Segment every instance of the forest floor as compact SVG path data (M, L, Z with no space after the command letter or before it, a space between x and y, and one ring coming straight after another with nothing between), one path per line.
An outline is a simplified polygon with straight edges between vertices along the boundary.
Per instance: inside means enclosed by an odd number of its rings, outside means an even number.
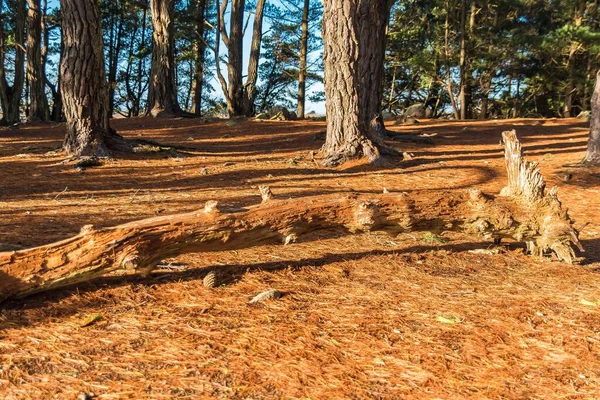
M336 398L451 399L476 398L531 399L600 399L600 170L567 166L583 158L588 130L579 121L526 119L477 122L428 122L391 128L400 132L436 134L433 145L393 144L415 157L398 165L376 168L357 162L330 170L312 162L309 152L321 147L324 122L205 122L196 119L157 120L141 119L115 120L113 126L126 137L144 137L181 147L183 155L161 152L113 159L100 167L77 171L58 153L65 125L22 126L18 129L0 129L0 242L36 246L73 236L83 225L110 226L142 218L196 210L210 199L241 207L260 203L257 185L269 185L278 198L310 196L314 194L355 192L463 190L474 187L497 194L506 181L500 133L515 128L530 160L538 161L549 186L559 186L559 196L579 225L589 222L581 236L586 251L579 266L524 255L518 244L497 248L479 237L457 234L437 236L421 231L392 237L374 233L324 238L315 233L294 244L257 247L238 251L184 255L172 261L172 267L146 277L114 277L5 303L0 311L0 399L75 399L80 392L92 392L101 399L295 398L328 399ZM249 305L251 297L271 287L286 293L282 299ZM202 278L211 270L219 271L219 287L204 288Z

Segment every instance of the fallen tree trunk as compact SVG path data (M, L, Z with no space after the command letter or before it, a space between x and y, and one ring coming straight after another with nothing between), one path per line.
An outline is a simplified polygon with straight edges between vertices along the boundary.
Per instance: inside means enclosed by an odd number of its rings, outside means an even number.
M267 187L261 187L262 204L248 209L229 210L219 209L217 201L208 201L203 209L190 213L146 219L110 228L97 229L85 225L77 236L41 247L0 253L0 301L85 281L109 274L128 273L148 274L161 260L185 253L231 250L271 243L289 244L306 233L315 231L346 232L384 231L393 234L409 231L456 231L481 234L500 239L505 237L527 242L530 250L536 254L552 252L561 260L572 262L576 259L571 245L581 247L573 222L562 208L554 189L546 194L544 181L535 164L522 160L520 145L513 131L504 133L509 184L497 199L474 189L464 193L456 191L370 194L328 195L276 201Z

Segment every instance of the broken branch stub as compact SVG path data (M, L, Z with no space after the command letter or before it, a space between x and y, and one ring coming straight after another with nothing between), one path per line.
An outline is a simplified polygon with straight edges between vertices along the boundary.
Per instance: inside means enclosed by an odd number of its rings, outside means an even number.
M150 218L108 228L84 227L78 235L62 241L35 248L0 252L0 301L86 281L102 276L137 273L148 274L161 260L187 253L232 250L267 244L288 244L312 232L339 234L340 230L350 233L380 231L395 234L408 231L457 231L526 242L534 254L553 253L561 260L573 263L575 256L572 246L580 247L577 231L554 191L545 192L544 182L535 164L523 160L521 147L513 131L503 134L506 145L506 164L510 183L503 192L504 198L498 199L477 190L370 194L324 195L284 200L273 199L271 190L266 187L260 189L263 202L257 206L234 210L219 209L217 201L208 201L203 209L188 213Z

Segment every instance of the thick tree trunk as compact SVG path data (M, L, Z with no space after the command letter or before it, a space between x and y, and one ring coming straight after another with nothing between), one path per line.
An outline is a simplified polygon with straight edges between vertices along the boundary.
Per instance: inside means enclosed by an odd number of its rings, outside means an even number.
M0 122L6 124L13 124L20 121L20 108L25 79L24 67L25 63L24 38L25 32L26 0L16 0L16 12L14 30L12 34L12 39L15 48L14 65L12 77L12 85L10 85L7 77L5 64L6 60L7 32L5 32L4 19L2 6L4 2L0 2L0 104L2 108L3 117Z
M590 164L600 165L600 69L596 75L596 79L591 102L591 109L590 132L588 142L588 146L586 155L583 161Z
M60 67L61 71L61 79L60 84L65 115L67 122L67 131L64 143L64 148L67 154L74 156L106 156L110 154L108 147L108 141L111 135L109 125L108 102L105 77L103 44L99 9L96 0L61 0L62 20L62 41L64 48Z
M27 49L27 63L26 68L29 87L30 105L28 119L30 121L48 121L50 116L47 98L45 92L45 84L44 67L42 61L41 44L42 34L42 16L40 0L28 0Z
M383 91L383 69L387 27L392 1L382 0L371 1L363 0L352 1L332 0L323 3L323 28L327 130L326 142L323 147L324 164L330 166L337 165L349 159L365 156L370 163L380 162L385 154L395 154L395 151L384 144L385 130L380 114Z
M206 47L204 37L205 27L204 29L205 22L206 0L196 0L195 23L196 39L194 45L195 56L194 71L194 75L192 87L193 95L193 113L199 116L201 115L202 101L202 94L204 82L205 55Z
M153 32L153 44L151 74L151 82L148 91L148 114L155 117L164 116L172 116L180 114L181 110L178 103L176 86L174 48L174 25L173 21L174 5L174 0L151 0L150 3L152 16Z
M298 92L297 97L297 115L299 119L305 119L306 87L307 63L308 49L308 20L310 8L310 0L304 0L301 29L300 55L299 62Z
M146 219L111 228L97 229L85 225L78 236L37 248L0 253L0 301L85 281L108 274L149 273L162 259L192 252L233 250L271 243L289 244L308 232L338 233L341 228L350 233L370 231L384 231L394 235L408 231L428 231L437 233L450 230L482 235L499 240L505 237L526 243L533 254L553 253L561 260L572 263L575 259L573 245L581 248L573 223L563 209L555 191L545 192L545 185L536 164L524 161L516 134L512 131L503 133L509 184L502 192L504 198L496 199L474 189L467 192L440 192L432 193L327 195L276 201L268 188L261 187L263 204L243 210L220 210L216 201L207 202L204 209L185 214Z

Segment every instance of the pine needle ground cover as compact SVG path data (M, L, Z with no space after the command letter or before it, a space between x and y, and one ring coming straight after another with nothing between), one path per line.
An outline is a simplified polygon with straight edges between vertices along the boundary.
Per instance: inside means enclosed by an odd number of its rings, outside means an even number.
M559 195L580 225L587 224L580 237L586 250L579 266L524 255L522 246L509 242L499 247L480 237L451 233L414 232L392 237L377 233L323 238L317 232L290 244L215 253L192 254L164 261L156 272L145 278L130 276L113 277L5 303L0 313L0 397L8 399L74 398L81 393L92 393L101 399L236 398L600 398L600 169L570 167L584 156L588 130L574 119L471 122L434 122L391 128L399 132L433 135L434 145L394 144L413 158L396 166L374 167L357 162L335 169L319 167L310 154L321 146L322 122L241 122L235 125L212 120L115 120L113 126L126 137L152 139L178 147L178 153L160 151L113 159L96 168L72 168L57 151L64 136L64 126L42 125L0 130L0 241L34 247L75 235L83 225L110 226L143 218L197 210L215 198L234 207L260 203L259 185L268 185L280 199L331 193L431 190L467 190L474 187L497 194L506 182L500 132L516 128L528 158L538 162L549 186L559 186ZM248 302L271 289L280 294L264 301Z

